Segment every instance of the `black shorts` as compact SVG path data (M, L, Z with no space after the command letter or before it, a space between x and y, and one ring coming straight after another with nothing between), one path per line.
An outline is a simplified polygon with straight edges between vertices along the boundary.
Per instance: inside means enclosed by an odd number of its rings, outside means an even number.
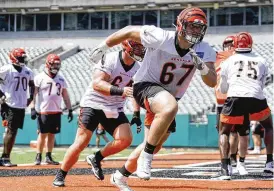
M80 110L80 114L78 118L78 127L83 127L93 132L94 132L97 127L98 127L99 123L103 126L106 131L112 136L116 128L120 125L125 123L129 123L129 122L124 112L119 112L119 114L118 118L107 118L105 114L102 110L99 110L88 107L81 107Z
M7 128L11 130L17 130L18 128L23 129L24 120L25 114L25 109L21 109L9 107L10 106L6 105L6 118L8 125L7 123Z
M246 124L250 124L250 120L259 121L260 121L267 116L268 116L272 113L271 112L267 104L267 103L266 99L262 100L256 99L257 98L236 97L228 97L225 102L224 107L223 107L220 119L222 123L231 124L241 124L239 125Z
M47 133L55 134L60 133L61 127L61 113L57 114L40 114L39 113L37 122L38 124L38 129L42 134Z
M248 123L241 125L234 125L231 130L231 133L239 133L240 136L245 136L249 135L250 129L250 127ZM223 107L222 106L218 106L220 107L217 107L217 123L216 127L218 132L219 132L219 125L220 115L222 111Z
M159 85L155 83L149 82L139 82L141 83L134 84L133 87L133 95L137 103L142 107L147 110L146 118L148 117L148 113L149 113L153 114L153 117L149 117L150 120L147 119L147 121L145 118L145 124L147 124L146 126L148 127L151 125L147 125L150 124L151 124L153 119L154 119L154 114L151 111L149 107L148 98L154 97L154 96L160 92L164 91L168 91L166 89ZM176 123L175 118L172 123L168 129L168 132L172 132L172 133L176 131ZM174 98L178 101L180 99L178 98Z
M98 136L105 135L105 130L103 129L98 129L97 127L96 132L97 137Z
M255 127L254 132L253 130L253 134L261 135L260 136L262 139L264 136L264 128L259 122Z

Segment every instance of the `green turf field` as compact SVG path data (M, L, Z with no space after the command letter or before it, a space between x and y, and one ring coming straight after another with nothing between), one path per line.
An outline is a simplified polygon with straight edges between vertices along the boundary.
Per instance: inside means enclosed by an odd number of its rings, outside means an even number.
M23 146L17 147L15 146L12 151L11 156L11 161L16 164L20 164L33 163L35 159L36 154L36 150L27 146ZM197 149L177 148L169 148L165 149L165 148L158 153L161 154L166 154L178 152L197 152ZM55 160L58 161L62 161L64 156L67 149L67 147L65 148L55 148L52 155ZM98 150L96 148L88 147L81 154L79 160L84 160L86 156L93 153ZM109 157L107 158L118 157L127 157L131 153L134 148L129 148L119 153ZM200 153L201 152L205 152L216 151L215 149L198 149ZM45 149L43 155L43 161L45 157ZM0 150L1 154L3 149L1 146Z

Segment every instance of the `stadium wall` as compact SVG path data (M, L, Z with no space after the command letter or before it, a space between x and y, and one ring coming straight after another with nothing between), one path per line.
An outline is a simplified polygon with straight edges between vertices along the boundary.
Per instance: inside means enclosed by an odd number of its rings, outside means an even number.
M218 147L218 139L217 132L215 128L216 120L216 114L208 114L208 124L193 124L189 123L189 115L177 115L176 120L177 125L176 132L171 135L164 145L168 147ZM68 124L67 115L62 115L62 126L61 133L56 136L56 144L59 146L64 146L71 145L75 138L77 127L77 120L76 115L74 120ZM37 128L37 122L31 119L29 114L26 114L23 130L19 130L16 140L16 144L25 145L29 145L31 140L37 140L37 134L36 132ZM144 130L142 130L140 134L136 134L136 126L132 126L133 137L133 141L131 146L136 146L142 143ZM0 132L0 143L3 143L3 134L5 129L1 127ZM90 143L91 145L95 145L95 134L94 134ZM132 117L131 115L127 115L130 120ZM107 133L108 138L112 139ZM104 141L101 141L101 144L104 144Z

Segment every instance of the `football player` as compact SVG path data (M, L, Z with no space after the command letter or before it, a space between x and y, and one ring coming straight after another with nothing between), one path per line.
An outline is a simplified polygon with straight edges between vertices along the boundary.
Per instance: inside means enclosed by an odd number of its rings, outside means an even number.
M80 114L78 120L78 128L75 141L67 151L60 169L57 173L56 177L53 183L54 186L64 186L64 180L68 171L77 161L81 151L87 146L91 138L99 123L103 126L106 131L112 136L114 140L105 145L105 147L101 149L94 154L87 156L87 161L91 166L95 177L99 180L104 180L104 175L101 166L101 161L106 157L119 152L127 148L132 143L132 135L129 122L123 110L126 98L127 97L132 97L132 78L136 73L145 54L145 48L139 43L132 41L125 40L122 44L123 50L118 52L106 53L96 66L93 75L93 80L90 87L89 86L80 103Z
M175 118L178 108L177 99L181 98L185 92L197 68L205 84L213 88L216 84L216 74L214 64L216 57L216 53L208 43L202 41L207 28L207 19L205 14L199 7L185 8L177 17L177 22L176 31L169 31L153 26L128 26L118 31L111 35L103 42L92 51L91 59L95 62L104 54L107 49L127 39L131 39L142 43L147 49L142 65L134 77L133 95L137 103L151 113L155 115L150 128L145 145L139 155L137 155L137 176L142 179L149 180L151 173L151 165L153 158L153 154L161 145L165 135ZM125 172L122 177L129 176Z
M61 117L62 111L61 106L62 98L69 112L67 117L70 123L73 119L73 115L69 95L67 89L67 84L64 78L58 73L61 67L61 60L59 56L55 54L49 54L46 59L45 67L44 71L39 74L35 76L34 80L35 88L34 98L31 110L31 117L34 121L37 117L37 121L39 132L37 140L37 153L35 161L35 165L39 165L41 164L43 149L45 144L45 140L47 139L46 146L46 155L45 162L48 164L57 165L60 163L53 160L51 154L54 146L55 138L55 134L60 133L61 127Z
M268 68L266 62L263 58L252 53L252 47L253 41L251 35L246 32L241 32L236 35L234 45L235 53L222 63L221 74L220 89L221 93L227 93L227 98L224 104L220 117L221 125L219 131L219 141L221 157L221 169L220 173L211 179L227 180L231 180L231 175L229 172L228 167L230 163L229 155L229 135L232 128L235 125L249 124L249 120L253 120L260 121L261 125L265 128L265 141L267 153L267 160L264 172L273 172L273 124L270 110L267 104L267 102L264 96L263 90L266 78L268 74Z
M18 129L23 129L23 126L25 114L25 108L29 105L33 98L34 89L33 74L32 70L26 66L27 60L27 55L24 49L20 48L15 48L10 52L9 57L12 64L5 65L0 68L0 73L1 87L0 96L2 107L2 116L4 115L5 124L6 128L5 135L3 141L4 146L2 155L0 165L8 167L15 166L17 165L10 162L10 154L14 145ZM28 89L30 92L30 96L28 99Z

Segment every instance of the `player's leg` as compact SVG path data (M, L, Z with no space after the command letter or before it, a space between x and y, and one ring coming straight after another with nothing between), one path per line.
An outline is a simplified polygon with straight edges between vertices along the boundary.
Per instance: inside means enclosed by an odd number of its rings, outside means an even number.
M268 172L272 173L274 172L273 167L273 123L270 109L269 108L266 99L262 100L259 100L254 98L252 101L252 107L249 109L251 110L250 115L251 120L258 121L260 121L260 124L264 127L265 131L264 141L266 146L266 150L267 158L265 167L264 172Z
M52 157L52 151L54 147L55 141L55 134L51 133L48 133L47 139L46 154L45 162L48 164L57 165L59 165L59 162L55 161Z
M96 148L99 148L100 144L100 135L96 134Z
M60 169L58 171L55 178L53 185L56 186L61 187L59 186L64 186L65 176L66 178L67 173L78 160L80 153L86 148L90 141L92 134L92 133L96 128L98 126L99 122L96 116L96 111L91 108L86 108L86 107L80 109L80 114L78 120L78 127L74 143L70 146L65 155Z
M115 172L111 177L111 183L117 187L121 190L124 190L131 191L131 190L128 185L127 182L128 177L134 172L136 171L137 167L137 160L139 157L142 150L144 149L149 132L149 128L151 124L154 117L154 114L150 113L147 112L145 118L145 123L144 121L145 127L144 140L142 144L141 144L137 147L135 149L130 155L127 160L124 166L120 169ZM168 133L165 134L161 139L154 151L154 155L155 154L161 149L164 142L166 141L170 134L170 132L175 132L175 128L176 124L174 119L174 121L170 127Z
M106 135L105 132L102 136L106 143L110 142L109 141L109 140Z
M238 134L236 130L235 131L235 126L234 126L231 131L229 140L230 146L230 155L231 165L234 167L236 167L237 161L238 144L239 143Z
M46 115L39 114L37 118L37 123L39 131L39 133L37 139L37 143L36 156L34 164L36 165L40 165L42 160L42 157L43 149L46 143L47 136L49 132L48 126L49 128L47 117Z
M254 150L248 152L248 154L260 154L262 145L262 138L264 138L264 128L260 125L262 124L257 124L254 129L252 133L252 137L254 146Z
M127 118L123 112L119 112L119 114L118 118L114 119L115 118L107 118L103 112L102 110L102 116L103 116L100 120L100 122L108 133L113 136L113 140L105 145L105 146L94 154L87 156L87 161L92 167L94 174L98 180L103 180L104 178L103 172L101 166L101 162L105 157L118 153L123 150L127 148L131 144L132 140L132 135L130 126L129 122Z
M2 161L2 165L8 167L16 166L16 164L12 164L10 160L10 154L14 145L16 137L18 130L18 128L22 129L23 127L24 120L25 114L25 110L23 109L19 109L11 108L8 106L7 121L8 121L7 130L5 134L4 141L2 157L1 156Z
M229 152L230 148L229 137L232 127L236 124L243 124L244 120L245 108L244 109L245 104L244 100L241 100L241 98L232 97L228 97L224 105L221 116L221 126L219 130L219 147L221 154L221 169L220 173L215 176L212 177L212 179L225 180L230 180L231 178L231 165L230 161Z
M264 127L265 131L264 138L264 142L266 146L266 150L267 158L266 165L264 171L265 172L269 173L273 173L274 172L273 165L273 124L272 117L270 114L269 117L268 117L262 121L260 121L261 125Z
M240 175L247 175L248 173L245 166L245 158L247 153L248 143L249 131L250 133L249 121L248 121L244 124L246 125L236 125L236 128L238 132L239 136L239 160L237 164L237 171L238 171Z
M37 140L36 156L34 164L36 165L40 165L42 160L42 156L44 145L45 147L46 138L48 134L49 133L41 133L41 131L38 135Z
M159 88L158 92L151 95L148 94L144 100L145 108L155 114L155 117L151 125L150 130L144 150L142 151L138 160L138 167L136 172L138 177L142 179L146 179L146 180L150 179L151 164L153 159L153 154L156 147L161 139L167 131L168 128L174 119L176 115L178 109L178 105L176 99L168 92L160 87L156 87ZM136 102L140 105L139 101ZM138 98L136 95L135 99Z

